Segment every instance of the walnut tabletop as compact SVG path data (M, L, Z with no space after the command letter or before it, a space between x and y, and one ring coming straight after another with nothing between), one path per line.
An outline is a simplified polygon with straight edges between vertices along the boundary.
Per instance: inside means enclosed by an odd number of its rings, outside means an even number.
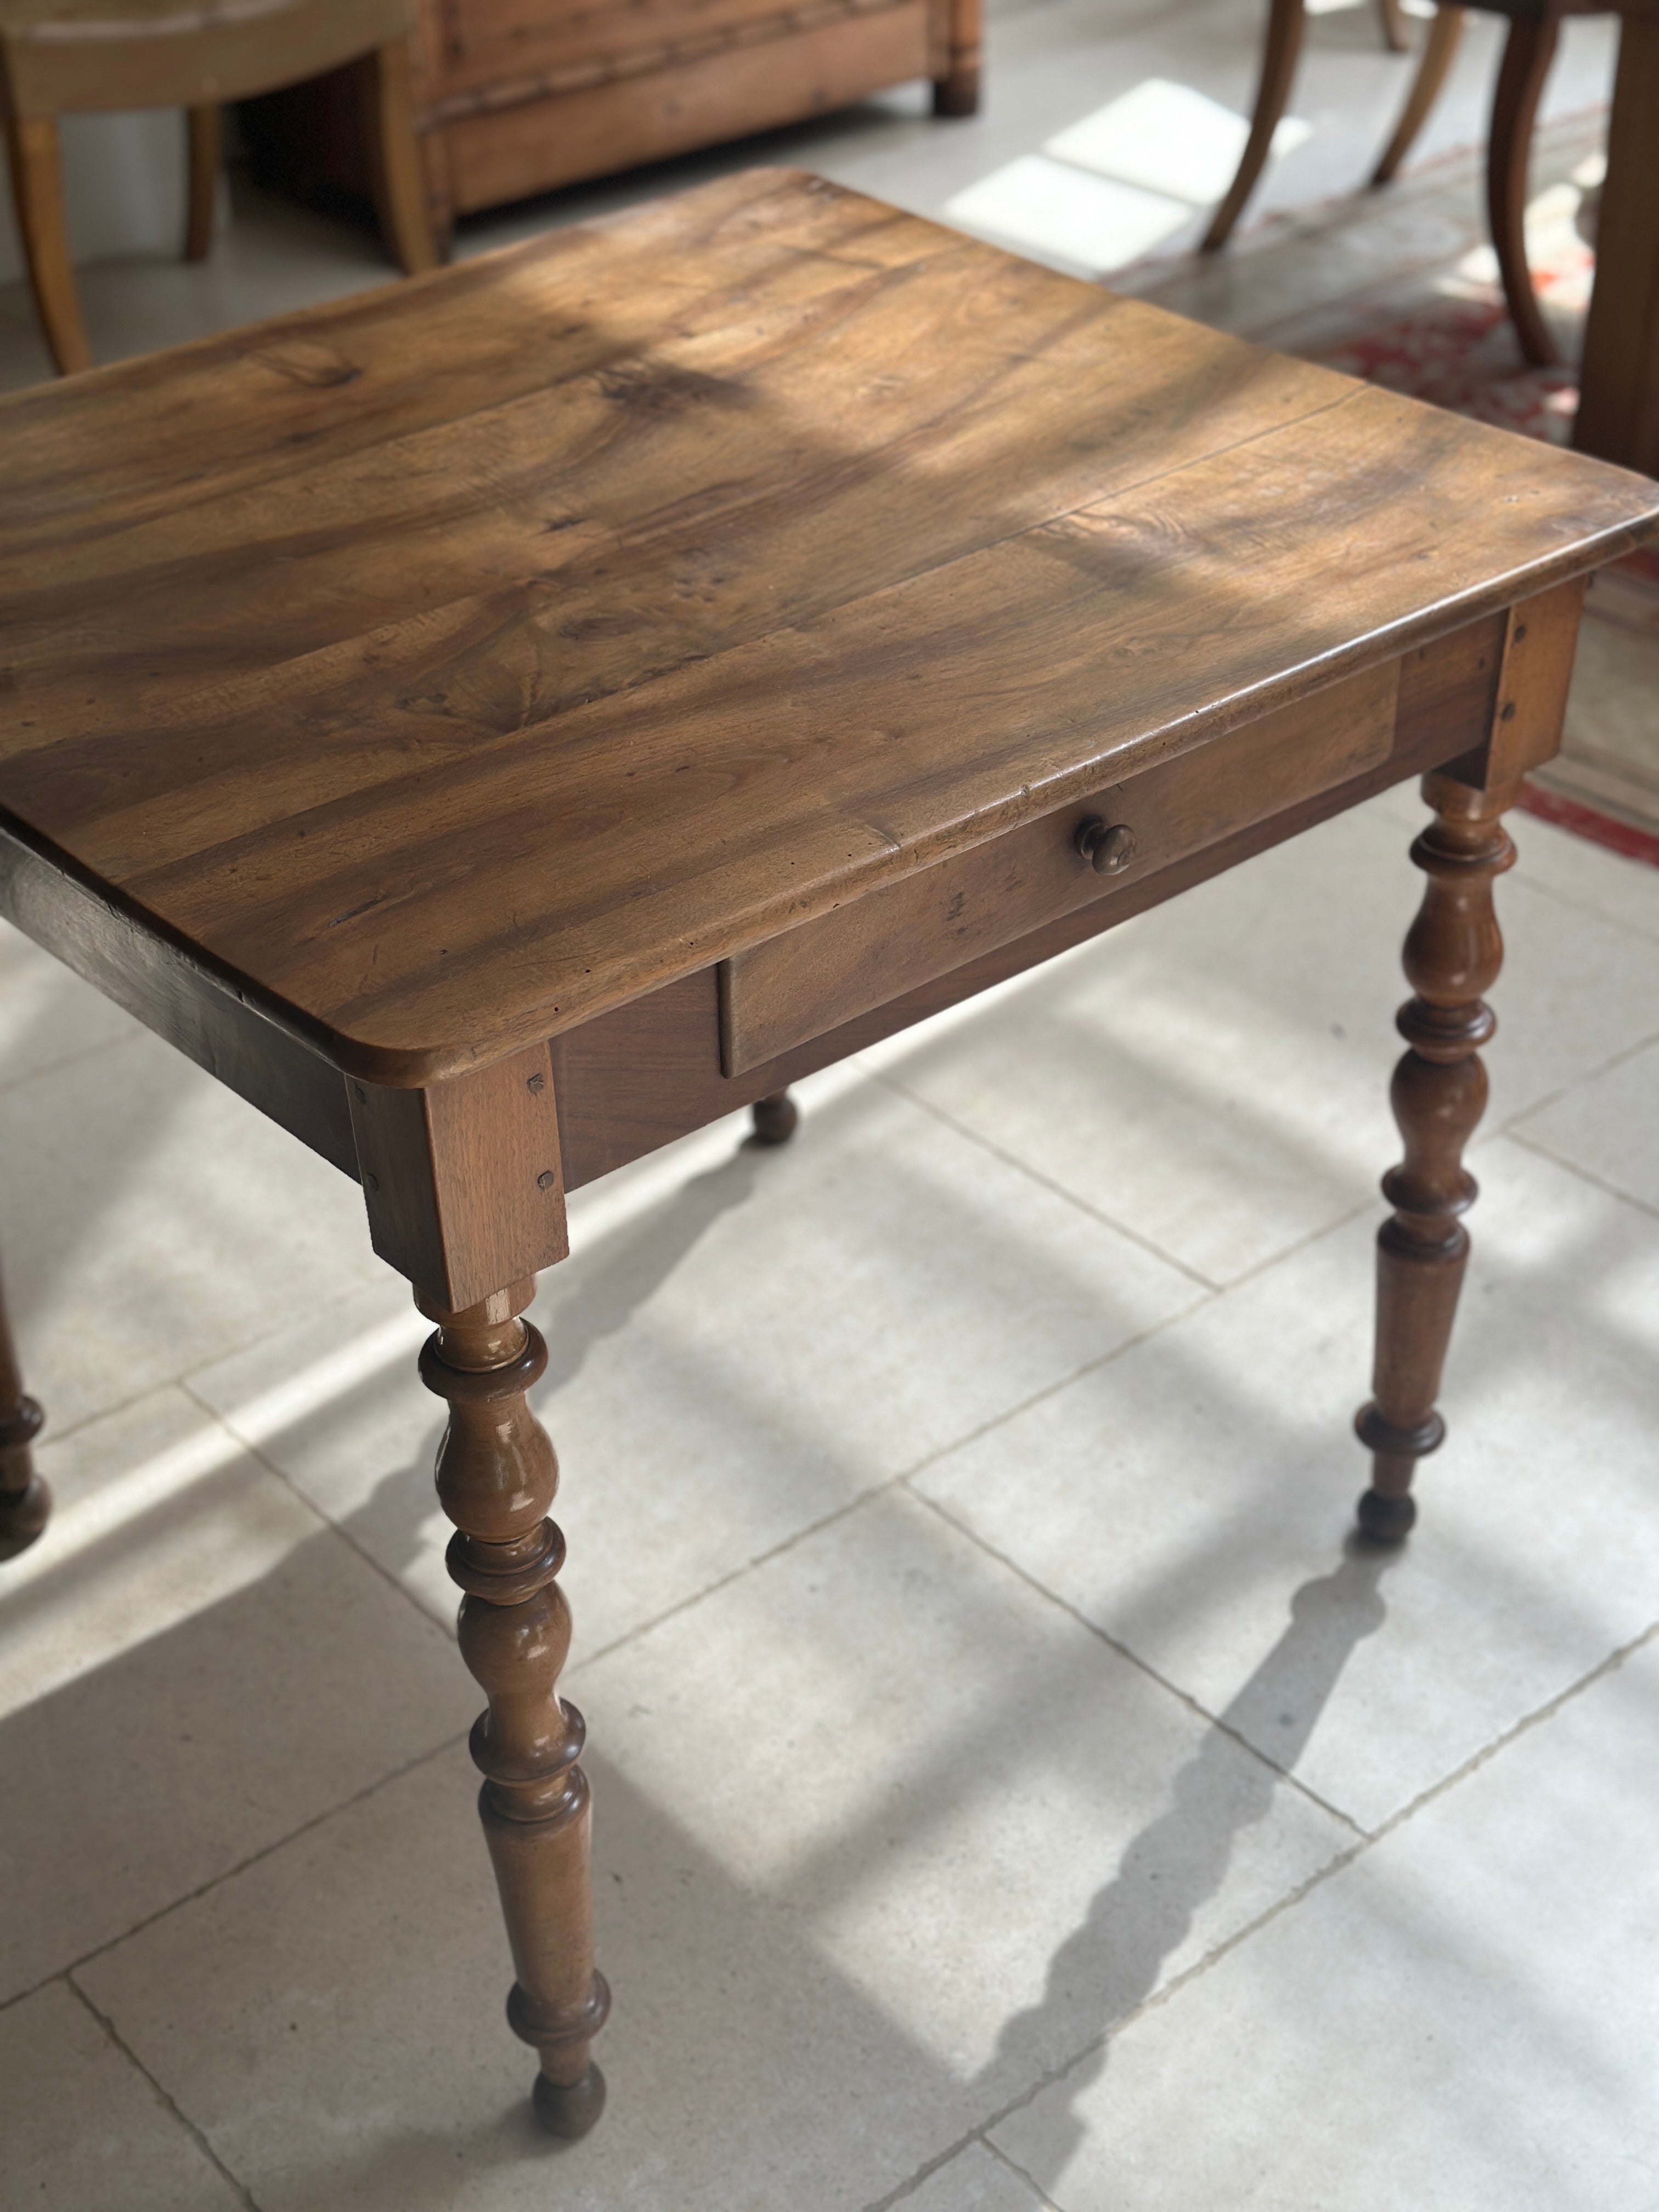
M382 1084L424 1085L552 1034L1625 550L1655 505L1648 487L1070 281L815 179L762 172L339 307L1 402L0 583L8 607L0 807L342 1069Z
M1586 577L1659 524L1659 486L1280 357L1060 276L808 176L763 170L379 293L0 401L0 911L362 1184L372 1239L438 1324L422 1373L452 1409L438 1468L466 1661L490 1700L473 1749L518 1977L508 2016L540 2055L537 2109L562 2134L592 2126L604 2094L588 2050L609 1999L592 1964L580 1717L556 1695L567 1644L551 1450L525 1398L546 1352L523 1316L538 1269L564 1256L566 1191L742 1105L769 1142L789 1136L794 1079L1024 969L1395 782L1425 776L1424 909L1407 945L1406 1053L1393 1094L1406 1159L1387 1179L1364 1532L1396 1541L1413 1524L1412 1472L1444 1433L1434 1404L1468 1243L1463 1149L1485 1103L1486 991L1502 959L1492 884L1513 856L1500 817L1558 742ZM46 1504L27 1453L36 1425L0 1329L0 1550L39 1534Z

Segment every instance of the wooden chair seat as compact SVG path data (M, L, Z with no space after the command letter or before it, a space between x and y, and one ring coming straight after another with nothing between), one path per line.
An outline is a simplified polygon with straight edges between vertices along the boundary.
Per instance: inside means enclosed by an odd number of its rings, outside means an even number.
M201 259L210 244L223 104L276 89L354 62L360 65L382 228L397 260L409 273L436 265L437 255L425 204L410 90L408 0L0 0L0 95L20 232L41 323L56 365L64 374L91 365L91 355L76 296L64 215L58 120L64 112L178 106L188 111L190 156L185 254Z
M1656 15L1659 0L1478 0L1481 10L1506 16L1511 27L1495 92L1488 150L1488 210L1506 301L1525 358L1535 367L1555 363L1559 354L1538 304L1527 258L1524 226L1531 145L1538 106L1565 17L1573 15ZM1224 247L1259 179L1288 101L1305 24L1305 0L1272 0L1262 72L1249 143L1234 180L1204 241L1205 252ZM1390 183L1414 143L1443 86L1461 43L1467 9L1460 4L1441 4L1437 9L1419 69L1393 137L1371 179L1374 187Z

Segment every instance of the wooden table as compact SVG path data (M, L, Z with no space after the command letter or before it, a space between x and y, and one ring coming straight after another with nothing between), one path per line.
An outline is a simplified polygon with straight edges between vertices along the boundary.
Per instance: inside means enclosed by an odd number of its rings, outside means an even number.
M1388 1178L1364 1528L1386 1541L1410 1526L1412 1469L1443 1433L1433 1404L1465 1256L1463 1144L1481 1112L1504 808L1557 742L1585 575L1659 522L1659 488L1193 326L801 175L760 172L390 290L0 403L0 557L9 622L0 684L0 908L24 930L362 1185L372 1239L436 1323L421 1370L453 1416L437 1460L465 1660L489 1700L472 1744L517 1974L508 2017L542 2057L536 2105L556 2132L581 2133L604 2100L588 2049L609 2003L592 1958L582 1721L556 1690L568 1645L551 1445L526 1403L546 1352L523 1315L536 1272L564 1256L567 1190L1096 933L1407 776L1426 773L1425 904L1407 945L1406 1054L1394 1090L1407 1160ZM0 1462L21 1525L26 1436Z

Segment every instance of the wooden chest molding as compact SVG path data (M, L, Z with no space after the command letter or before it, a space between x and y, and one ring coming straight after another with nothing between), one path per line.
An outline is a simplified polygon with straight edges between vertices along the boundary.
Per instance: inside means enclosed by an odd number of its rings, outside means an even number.
M970 114L978 104L980 0L416 0L414 87L432 211L441 231L459 216L825 113L898 84L931 78L938 113ZM309 198L368 191L355 84L341 74L248 104L246 137L259 179Z
M457 216L834 111L889 86L927 76L930 61L929 10L923 0L830 0L830 4L704 27L676 43L569 58L539 76L478 80L477 57L468 52L461 80L441 73L420 114L434 216L445 227ZM744 0L718 0L720 8L740 7Z
M810 0L782 14L776 0L593 0L592 6L537 5L537 0L427 0L421 59L422 108L428 121L443 123L489 109L500 109L696 61L744 46L768 43L852 17L895 10L925 15L919 0Z

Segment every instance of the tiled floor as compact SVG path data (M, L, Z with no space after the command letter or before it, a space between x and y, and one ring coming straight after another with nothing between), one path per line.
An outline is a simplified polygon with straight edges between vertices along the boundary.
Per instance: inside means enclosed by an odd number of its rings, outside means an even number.
M528 2061L500 2016L508 1973L464 1745L476 1697L454 1651L428 1468L436 1428L405 1289L369 1257L357 1193L14 936L0 939L0 1238L60 1510L47 1539L0 1574L0 2205L62 2212L1643 2212L1656 2202L1659 1960L1659 1551L1652 1441L1659 1413L1659 877L1524 817L1501 898L1510 941L1470 1278L1419 1533L1388 1561L1344 1547L1364 1465L1346 1425L1366 1381L1375 1179L1396 1146L1385 1104L1418 802L1402 791L806 1087L795 1145L764 1153L726 1123L576 1197L574 1256L542 1289L579 1644L568 1685L589 1717L611 2112L584 2145L553 2149L526 2122ZM1194 88L1237 97L1253 8L1079 9L1068 1L999 18L990 115L952 137L890 105L784 153L933 209L1176 60L1170 40L1201 20L1219 41ZM365 281L374 264L352 234L251 206L216 273L104 268L88 284L106 343L143 342ZM1398 87L1367 11L1320 19L1306 113L1319 124L1330 82ZM29 341L13 299L0 358L18 381Z

